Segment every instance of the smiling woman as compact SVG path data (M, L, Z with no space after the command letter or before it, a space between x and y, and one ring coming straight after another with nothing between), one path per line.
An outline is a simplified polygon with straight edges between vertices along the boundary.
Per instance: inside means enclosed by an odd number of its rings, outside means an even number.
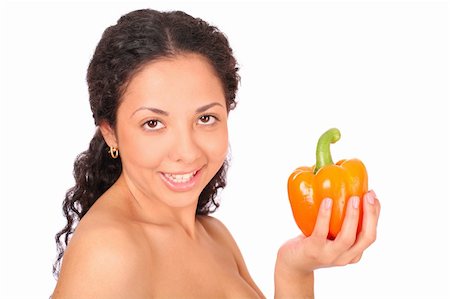
M220 31L201 20L180 12L163 13L151 10L139 10L123 16L116 25L107 29L98 45L88 70L88 79L91 109L98 129L88 149L77 157L74 170L76 185L68 191L64 203L64 212L68 221L66 227L56 235L60 255L54 266L54 273L59 279L52 298L124 297L131 298L179 296L208 297L212 294L221 294L260 297L261 293L251 279L235 243L223 225L207 215L218 207L215 197L218 189L225 187L226 160L228 145L227 119L229 111L235 107L235 96L239 79L237 65L227 40ZM214 282L219 277L229 283L226 289ZM193 270L198 275L189 275Z
M260 298L264 296L251 278L239 249L226 227L218 220L208 215L218 207L215 198L218 190L226 185L228 138L228 114L236 105L235 98L239 80L237 63L226 38L217 28L181 12L160 12L152 10L137 10L121 17L117 24L106 29L90 63L87 76L91 108L97 129L88 149L77 157L74 167L76 185L67 192L63 208L68 223L56 236L59 254L53 272L58 279L52 298ZM275 297L313 297L313 273L315 269L357 262L366 248L374 241L380 207L373 191L365 194L361 203L357 197L348 208L341 232L334 241L327 240L330 217L330 205L322 206L312 235L307 238L303 236L290 240L279 249L275 269ZM357 237L356 232L361 207L365 210L361 233Z

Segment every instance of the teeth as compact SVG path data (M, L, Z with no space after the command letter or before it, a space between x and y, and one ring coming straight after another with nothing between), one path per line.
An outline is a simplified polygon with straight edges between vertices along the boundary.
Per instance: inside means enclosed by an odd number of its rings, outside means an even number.
M178 175L172 174L164 174L166 178L167 178L172 181L176 183L184 183L189 181L195 174L195 172L192 172L190 173Z

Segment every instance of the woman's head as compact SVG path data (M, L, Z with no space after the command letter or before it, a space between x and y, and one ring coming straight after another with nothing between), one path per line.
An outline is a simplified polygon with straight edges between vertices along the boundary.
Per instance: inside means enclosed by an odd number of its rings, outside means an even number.
M88 83L91 107L96 125L106 122L116 132L117 112L130 81L146 66L153 62L187 54L196 54L202 56L211 66L222 85L227 112L235 107L235 97L239 80L237 64L227 39L218 29L201 20L179 11L171 12L162 12L151 10L139 10L126 14L120 18L117 24L106 29L96 49L88 69L87 79ZM226 161L224 161L223 166L203 192L199 199L198 213L205 214L217 206L214 198L218 189L225 186ZM113 164L121 164L120 159L109 162ZM107 153L107 147L105 143L103 153ZM122 169L122 164L118 168Z
M228 110L221 80L217 77L216 72L207 59L201 55L189 53L159 59L146 64L132 77L121 97L121 103L116 114L116 125L114 130L105 121L100 124L102 134L107 144L111 147L119 149L122 166L122 174L135 198L146 198L145 203L152 206L151 211L157 211L157 206L178 208L185 207L196 208L201 192L213 178L224 163L228 150L228 131L227 126Z

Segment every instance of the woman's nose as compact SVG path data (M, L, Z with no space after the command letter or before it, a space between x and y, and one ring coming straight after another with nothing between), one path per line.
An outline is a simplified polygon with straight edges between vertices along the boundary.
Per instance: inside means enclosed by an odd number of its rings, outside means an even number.
M201 154L201 150L197 141L194 135L194 132L186 130L184 130L177 133L174 137L173 146L171 150L171 160L178 162L183 162L184 164L188 164L193 163L199 158Z

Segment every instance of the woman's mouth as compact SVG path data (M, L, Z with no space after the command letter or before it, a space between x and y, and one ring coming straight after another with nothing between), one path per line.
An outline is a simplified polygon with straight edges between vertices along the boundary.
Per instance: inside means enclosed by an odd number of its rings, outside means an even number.
M174 191L188 191L193 188L196 184L200 176L201 169L195 171L184 173L160 173L163 180L169 188Z
M184 174L174 174L164 173L164 176L169 180L172 182L177 183L185 183L192 179L192 178L196 173L198 171L193 171L195 172L192 172Z

